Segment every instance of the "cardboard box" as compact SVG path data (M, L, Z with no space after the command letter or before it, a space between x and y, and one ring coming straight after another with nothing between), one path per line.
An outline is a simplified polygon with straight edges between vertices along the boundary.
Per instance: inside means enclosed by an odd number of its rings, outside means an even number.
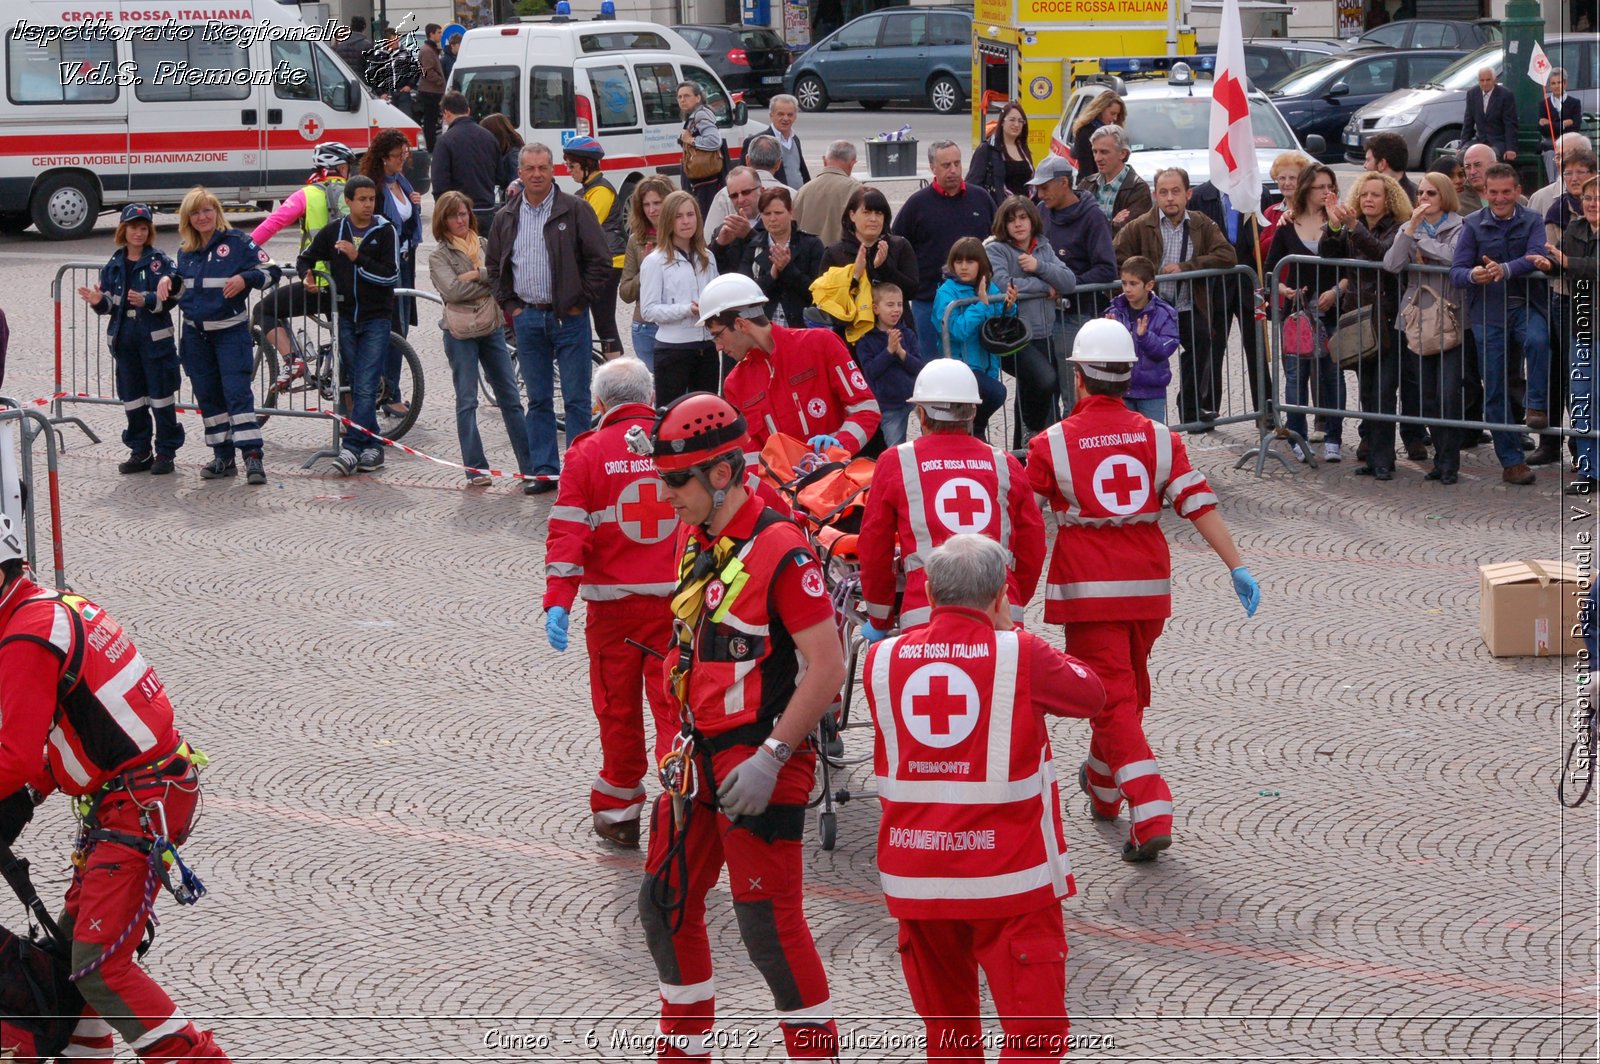
M1578 585L1582 574L1575 564L1552 560L1526 560L1480 566L1481 589L1480 630L1489 652L1494 657L1575 655L1584 642L1572 632L1578 623L1582 596Z

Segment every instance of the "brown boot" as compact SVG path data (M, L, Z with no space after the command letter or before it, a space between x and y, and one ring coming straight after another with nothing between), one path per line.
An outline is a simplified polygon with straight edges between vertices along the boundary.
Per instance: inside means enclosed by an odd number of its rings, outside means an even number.
M612 823L602 821L599 814L595 814L593 824L595 835L621 848L628 849L639 849L640 821L636 819Z
M1549 422L1545 411L1530 409L1526 411L1524 423L1528 429L1541 430L1548 428Z
M1537 466L1555 463L1561 458L1559 447L1547 439L1541 439L1539 446L1527 455L1526 461L1529 466Z
M1536 476L1527 464L1518 464L1513 466L1504 468L1502 473L1503 481L1508 484L1523 486L1535 484Z

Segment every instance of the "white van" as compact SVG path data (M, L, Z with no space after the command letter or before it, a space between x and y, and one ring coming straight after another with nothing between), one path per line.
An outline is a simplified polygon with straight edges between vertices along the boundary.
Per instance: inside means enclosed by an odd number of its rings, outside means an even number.
M651 173L676 175L680 172L682 117L676 101L677 84L686 80L701 85L735 160L750 129L744 102L735 100L695 50L670 28L650 22L554 20L516 23L466 31L449 87L465 94L475 119L497 111L509 117L526 141L543 143L555 150L560 175L560 146L577 136L595 136L607 150L601 167L624 197L633 183Z
M170 208L195 184L205 184L226 204L282 199L304 183L313 144L335 138L361 153L379 128L398 128L415 144L418 126L395 107L374 97L332 51L332 25L305 25L297 8L268 0L226 0L192 6L166 0L35 0L13 5L4 20L5 90L0 102L0 231L19 232L31 222L48 238L70 238L88 234L100 212L134 201Z

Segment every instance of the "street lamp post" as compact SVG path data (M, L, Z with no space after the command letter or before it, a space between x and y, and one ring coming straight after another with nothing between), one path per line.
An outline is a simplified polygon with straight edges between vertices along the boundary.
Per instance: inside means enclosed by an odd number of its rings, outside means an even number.
M1536 116L1541 110L1543 88L1528 75L1529 61L1536 43L1542 47L1545 33L1545 20L1539 0L1509 0L1502 26L1504 34L1505 60L1502 81L1513 93L1519 131L1516 164L1523 177L1524 187L1531 189L1544 184L1539 151L1539 130Z

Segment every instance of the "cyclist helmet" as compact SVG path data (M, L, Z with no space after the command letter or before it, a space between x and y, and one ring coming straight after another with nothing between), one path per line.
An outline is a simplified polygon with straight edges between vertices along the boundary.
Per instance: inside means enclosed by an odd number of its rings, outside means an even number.
M340 165L352 165L355 160L355 153L343 143L330 141L318 145L313 151L312 162L315 167L325 170L331 170Z
M604 158L605 150L597 139L587 136L579 136L563 145L563 158L575 158L588 162L597 162Z

